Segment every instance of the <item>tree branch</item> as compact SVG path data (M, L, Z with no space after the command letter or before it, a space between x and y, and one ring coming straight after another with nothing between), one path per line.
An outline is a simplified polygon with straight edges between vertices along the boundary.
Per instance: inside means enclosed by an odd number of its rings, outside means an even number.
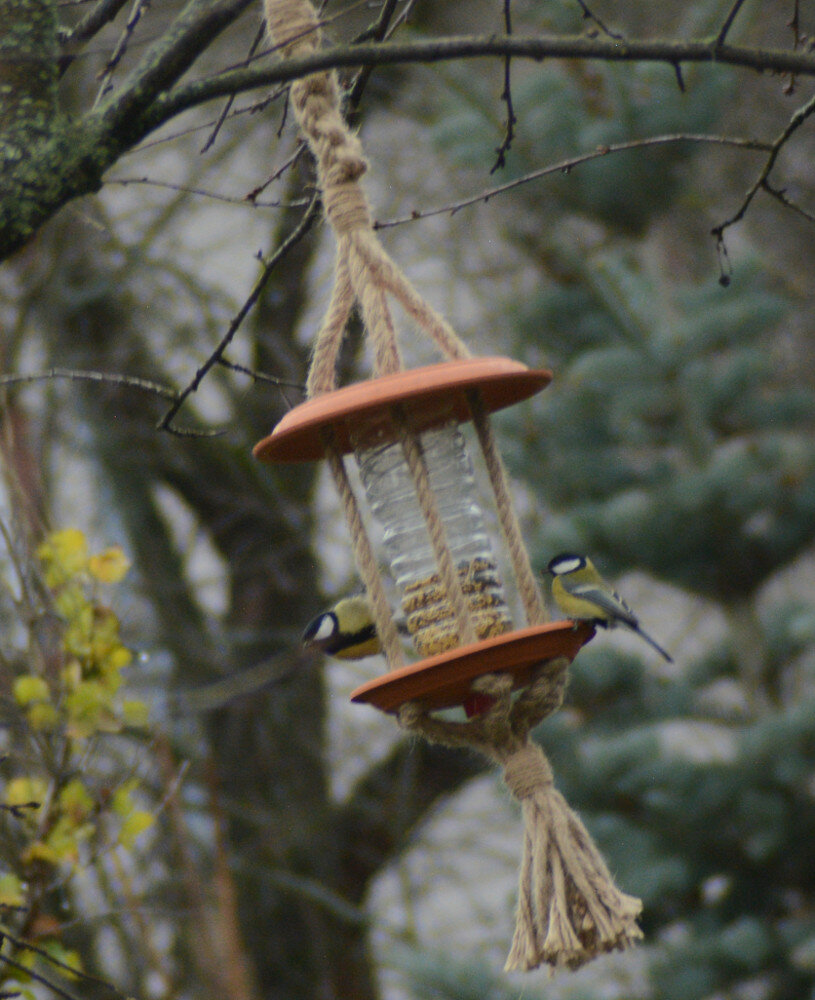
M170 28L140 62L124 88L115 92L97 108L100 119L109 130L116 130L125 125L127 133L143 111L152 105L157 96L173 85L192 65L218 35L237 19L254 0L189 0L188 4Z
M663 62L671 66L683 63L717 63L760 71L792 72L815 77L815 54L740 46L717 45L715 41L620 40L602 37L541 36L461 36L397 43L375 44L366 43L330 48L308 57L288 60L267 67L259 66L229 71L209 78L181 85L157 97L142 119L142 129L149 131L180 112L215 98L291 80L333 68L438 62L464 58L513 57L540 60L552 58L634 62Z
M203 379L213 366L218 363L241 325L260 295L274 268L286 254L308 231L315 220L320 202L316 192L299 223L268 260L264 262L264 269L246 300L231 322L229 327L216 348L205 362L200 366L191 382L177 397L157 425L157 429L177 434L185 434L173 425L172 421L190 395L196 391Z
M59 33L59 40L61 44L86 42L102 29L106 24L115 19L122 7L126 4L127 0L100 0L72 29L61 29Z
M772 143L755 140L712 135L687 133L677 133L649 137L600 147L592 151L562 160L531 172L506 183L486 190L476 195L433 209L412 211L409 215L390 220L374 222L374 229L389 228L446 213L453 214L462 209L481 202L485 203L498 195L546 176L567 173L585 163L595 159L618 153L662 145L684 142L719 145L766 152L772 149Z
M153 381L133 376L95 371L77 370L54 367L43 372L27 374L12 374L0 375L0 386L10 386L62 378L83 381L92 381L123 386L141 390L168 400L175 400L179 394L169 387Z
M783 147L808 117L815 113L815 95L808 102L796 111L783 131L770 146L769 154L758 176L746 193L738 210L726 220L712 229L711 234L717 238L717 244L722 245L724 231L742 219L757 192L761 189L765 189L771 194L786 204L783 198L779 198L779 194L784 194L769 186L769 176Z

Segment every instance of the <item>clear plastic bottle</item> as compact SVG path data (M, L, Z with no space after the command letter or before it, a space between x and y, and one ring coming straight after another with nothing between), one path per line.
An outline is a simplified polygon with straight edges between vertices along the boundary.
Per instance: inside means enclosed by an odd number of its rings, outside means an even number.
M460 645L459 628L451 605L441 583L432 544L400 442L394 442L393 426L381 419L364 422L353 435L356 456L370 508L384 530L384 543L394 578L402 594L402 606L415 648L420 655L429 656ZM431 486L446 532L448 544L466 597L477 638L482 639L508 631L512 626L489 536L486 531L482 512L476 500L473 468L462 433L452 419L420 435Z

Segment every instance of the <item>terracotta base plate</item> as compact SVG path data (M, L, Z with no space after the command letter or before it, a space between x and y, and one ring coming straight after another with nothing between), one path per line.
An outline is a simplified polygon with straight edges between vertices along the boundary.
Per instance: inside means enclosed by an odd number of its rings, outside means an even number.
M465 704L472 697L471 682L485 673L511 673L514 678L514 688L519 689L530 684L535 666L562 655L572 661L582 646L593 637L595 629L585 622L559 621L512 632L431 657L399 669L361 685L351 695L351 701L371 704L385 712L394 712L406 701L420 701L429 711Z

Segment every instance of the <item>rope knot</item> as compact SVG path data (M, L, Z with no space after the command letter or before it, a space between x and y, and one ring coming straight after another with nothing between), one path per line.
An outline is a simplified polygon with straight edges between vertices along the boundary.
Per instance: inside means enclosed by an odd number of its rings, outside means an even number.
M553 774L550 766L541 749L535 744L527 743L513 754L504 765L503 778L512 795L519 801L532 797L535 792L553 783Z

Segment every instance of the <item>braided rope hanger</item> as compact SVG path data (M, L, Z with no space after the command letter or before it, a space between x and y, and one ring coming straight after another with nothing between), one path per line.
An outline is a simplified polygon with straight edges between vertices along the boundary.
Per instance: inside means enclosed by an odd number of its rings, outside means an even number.
M393 297L448 359L466 359L472 355L448 322L426 302L386 252L374 232L367 199L359 181L368 168L359 140L350 132L340 113L340 94L335 72L315 73L292 84L290 98L294 112L314 154L325 214L337 238L334 282L328 308L317 336L307 383L309 399L336 388L336 364L342 340L354 303L358 304L365 330L373 343L374 375L386 375L403 370L388 295ZM510 499L508 479L487 417L476 392L469 392L468 401L496 501L496 508L529 625L546 621L544 606ZM447 543L419 443L404 417L396 413L394 421L426 521L441 580L456 615L464 642L475 640L469 607ZM367 590L387 661L393 669L403 664L402 649L372 549L361 530L362 522L340 453L327 441L326 454L351 528L357 566ZM309 0L265 0L266 25L273 41L285 57L304 56L319 50L323 41L316 14Z
M399 725L434 742L476 749L503 766L505 783L522 806L526 830L515 933L506 968L528 970L542 963L575 968L601 953L627 947L642 935L636 923L642 903L618 890L588 832L554 787L551 767L529 734L535 725L560 706L565 687L568 659L558 658L538 666L531 684L513 700L511 677L486 674L473 683L473 690L488 696L490 709L467 723L442 722L411 702L399 709ZM429 306L386 252L373 231L369 205L359 182L367 167L361 144L342 119L336 73L324 70L291 84L291 105L315 158L325 213L337 239L334 282L327 311L317 335L307 382L309 399L336 389L336 366L343 335L355 303L372 344L375 377L403 370L388 295L392 296L449 359L468 359L470 353L448 322ZM401 406L390 412L427 526L443 589L455 613L462 643L476 641L469 606L451 555L420 442ZM529 625L545 622L545 609L512 506L507 476L478 391L468 390L467 400L496 501L496 509ZM373 549L340 452L328 431L323 440L328 464L342 501L357 563L389 667L396 670L405 661ZM269 37L285 59L319 51L322 41L318 18L309 0L263 0Z

